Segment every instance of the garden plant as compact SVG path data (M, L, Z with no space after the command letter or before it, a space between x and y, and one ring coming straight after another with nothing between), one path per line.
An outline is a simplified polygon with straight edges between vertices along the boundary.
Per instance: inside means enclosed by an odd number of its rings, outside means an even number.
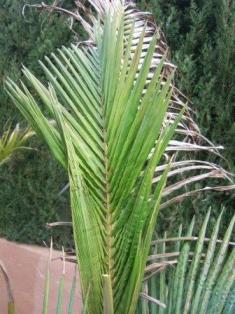
M219 149L202 136L193 118L192 110L188 106L186 98L173 86L174 67L168 59L168 49L162 33L153 22L149 14L138 11L132 2L117 0L90 0L89 10L76 0L76 5L85 11L86 20L77 12L67 12L72 18L81 22L90 37L88 41L67 47L63 47L40 63L49 83L44 85L25 66L22 71L26 79L19 86L11 78L6 81L6 89L11 98L33 129L47 144L54 157L67 171L69 179L73 232L85 313L136 313L140 294L143 301L139 307L143 313L208 313L207 309L214 313L235 309L232 302L235 281L226 281L234 276L234 252L230 239L234 223L234 217L219 249L218 234L221 215L218 219L210 240L205 241L205 234L210 215L208 211L192 253L190 248L194 219L188 230L184 245L180 245L181 232L179 232L175 248L176 263L169 260L166 251L166 237L160 243L160 253L151 247L159 211L198 192L192 185L196 182L215 178L215 185L203 187L199 190L228 190L233 188L231 175L218 165L194 158L188 158L189 152L202 151L220 156ZM216 186L218 179L228 180L230 185ZM160 294L148 295L148 284L151 292L159 288ZM179 262L174 271L165 273L169 265L173 266ZM223 290L223 302L215 298ZM52 8L42 3L39 7L46 10ZM61 8L53 6L54 10L64 12ZM161 271L160 275L156 280L155 273ZM202 245L209 242L208 250ZM143 281L145 292L141 292ZM186 184L189 189L184 191Z

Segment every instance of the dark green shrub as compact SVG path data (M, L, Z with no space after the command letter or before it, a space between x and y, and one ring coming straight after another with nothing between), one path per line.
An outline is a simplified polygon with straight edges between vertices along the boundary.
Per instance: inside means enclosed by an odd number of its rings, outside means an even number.
M35 151L21 152L16 154L10 162L0 168L1 187L0 192L0 235L10 239L25 242L38 243L42 244L42 240L48 240L50 233L45 227L46 222L53 221L66 218L66 212L69 212L69 206L66 195L57 199L57 194L67 181L65 173L58 168L56 162L51 157L39 140L35 139L30 142L30 146L38 149ZM22 8L25 3L35 3L38 1L8 0L2 0L0 7L0 120L0 129L2 132L7 121L13 120L13 127L16 123L21 121L21 117L15 109L8 98L4 90L3 81L9 76L19 79L21 75L20 70L22 63L26 64L42 78L42 74L38 65L38 60L63 45L73 40L73 34L68 28L66 19L57 14L48 15L48 13L41 13L35 9L26 9L24 18L22 14ZM61 236L58 236L57 231L53 231L53 236L58 243L61 238L63 239L68 236L60 229Z

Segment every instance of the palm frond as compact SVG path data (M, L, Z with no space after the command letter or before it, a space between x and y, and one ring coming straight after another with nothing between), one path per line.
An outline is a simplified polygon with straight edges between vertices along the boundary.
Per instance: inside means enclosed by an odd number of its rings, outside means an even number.
M180 313L212 313L216 314L223 313L227 313L228 308L235 310L233 292L235 281L235 252L234 243L230 241L234 229L235 219L235 215L232 219L229 225L222 241L218 239L219 230L223 211L218 218L211 235L209 238L205 238L210 215L210 211L208 211L196 241L192 240L192 235L194 222L191 224L184 242L180 244L181 248L178 247L173 253L168 252L175 248L170 244L170 239L157 240L153 242L153 253L150 263L159 264L160 274L154 274L154 268L149 265L146 270L152 269L150 273L148 270L148 277L146 281L149 296L158 299L166 305L165 309L152 303L148 303L148 309L152 313ZM167 246L167 251L162 254L162 242ZM172 242L181 242L181 232L180 237L173 238Z

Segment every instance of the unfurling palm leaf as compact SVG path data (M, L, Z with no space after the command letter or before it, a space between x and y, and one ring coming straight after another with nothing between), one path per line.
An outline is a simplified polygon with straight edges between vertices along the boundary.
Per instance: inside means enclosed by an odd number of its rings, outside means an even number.
M222 241L218 239L219 228L221 224L222 212L217 220L210 238L205 238L210 215L209 211L200 230L199 237L192 237L194 219L189 229L186 237L181 237L181 232L179 238L156 240L152 242L153 248L153 254L148 258L150 263L146 268L146 274L147 296L157 300L159 299L164 306L157 305L152 302L147 304L146 311L140 313L185 314L190 313L194 314L199 313L222 314L234 313L235 309L234 295L235 281L235 243L230 241L234 228L235 220L235 216L232 218ZM174 242L178 244L175 249L169 244ZM164 253L161 248L164 242Z
M105 5L100 22L96 21L92 30L93 41L92 45L79 47L63 48L46 60L46 64L41 63L50 84L47 88L25 67L23 72L29 83L29 88L23 82L21 90L11 79L7 83L7 91L19 109L34 129L47 143L54 156L68 172L69 178L74 236L83 294L87 307L88 313L101 313L103 306L108 313L131 313L135 312L144 273L146 262L162 196L167 196L187 183L193 182L209 177L230 177L227 173L216 165L198 161L179 162L171 158L171 162L162 165L166 151L196 150L205 149L218 153L215 147L203 147L199 145L183 142L181 136L197 134L196 127L188 130L187 124L192 122L183 103L175 98L171 80L172 76L166 60L156 51L156 45L161 46L161 41L149 25L141 20L138 14L120 1L91 1L91 3ZM207 172L169 186L165 188L167 177L187 171L189 166L195 166ZM39 108L38 99L45 105L48 116ZM29 92L32 87L37 93L37 99ZM172 142L173 134L177 133L177 138ZM49 119L54 119L56 123L52 125Z

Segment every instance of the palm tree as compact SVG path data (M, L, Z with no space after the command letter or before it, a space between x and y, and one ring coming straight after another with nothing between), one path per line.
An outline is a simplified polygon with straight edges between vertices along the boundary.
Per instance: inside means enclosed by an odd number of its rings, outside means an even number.
M60 49L50 58L46 57L46 64L39 61L49 81L48 86L43 85L26 67L22 69L29 86L22 82L20 88L10 78L6 83L7 92L37 134L45 140L54 156L67 171L69 177L73 230L83 296L86 301L88 313L134 313L136 309L152 238L159 210L178 200L195 193L193 190L173 196L175 191L180 191L185 185L208 178L223 178L231 180L227 172L215 164L197 160L182 159L181 152L205 150L219 155L218 147L212 146L208 140L205 145L196 143L196 139L204 140L192 118L190 109L185 105L184 98L173 86L173 65L167 60L167 47L162 34L147 15L135 9L132 3L118 0L108 1L90 1L98 13L98 18L92 17L92 26L78 14L71 13L73 17L81 21L90 35L90 40L82 44ZM204 171L196 175L192 174L192 170ZM178 174L188 174L183 180ZM55 121L54 126L50 122L51 118ZM45 105L45 110L41 108L41 104ZM168 177L170 184L166 185Z

